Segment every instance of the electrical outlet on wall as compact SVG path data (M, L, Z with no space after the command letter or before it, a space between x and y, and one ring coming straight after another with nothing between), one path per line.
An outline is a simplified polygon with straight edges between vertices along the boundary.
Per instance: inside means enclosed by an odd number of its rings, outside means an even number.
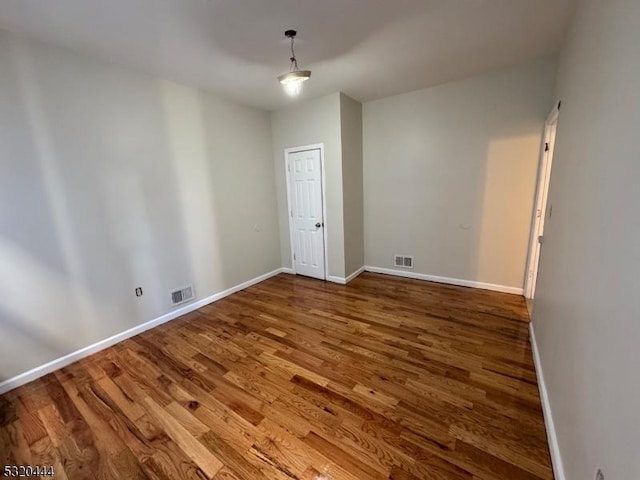
M136 290L135 291L136 297L140 297L144 294L143 293L142 287L138 287L134 289Z
M603 473L601 469L598 469L596 473L596 475L595 480L605 480L604 474Z

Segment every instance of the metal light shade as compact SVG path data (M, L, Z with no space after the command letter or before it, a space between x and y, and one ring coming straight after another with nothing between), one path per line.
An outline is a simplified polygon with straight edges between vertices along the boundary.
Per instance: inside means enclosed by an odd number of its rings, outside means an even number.
M311 74L311 70L298 70L296 71L292 71L282 75L278 76L278 79L281 84L286 84L306 81L310 78Z

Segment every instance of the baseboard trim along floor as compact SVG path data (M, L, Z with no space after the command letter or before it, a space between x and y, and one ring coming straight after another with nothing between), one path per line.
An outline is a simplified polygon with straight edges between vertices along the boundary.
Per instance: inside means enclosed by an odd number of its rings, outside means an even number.
M279 268L217 293L172 311L166 314L100 341L75 351L16 376L0 382L0 395L73 363L84 358L157 326L196 310L263 281L281 273L288 273L289 269Z
M533 359L535 367L541 401L543 409L543 413L550 453L551 457L555 480L566 480L556 432L542 368L542 366L534 332L533 323L529 323L530 339L533 355Z
M295 274L294 270L286 267L277 269L195 302L110 337L78 350L16 376L0 382L0 395L79 360L150 329L198 309L281 273ZM430 275L372 266L365 266L358 269L347 277L328 276L327 280L336 283L345 285L365 271L434 282L489 290L514 294L523 294L523 288L518 288Z
M358 269L346 277L332 276L327 276L327 280L331 282L340 284L345 285L349 283L359 275L365 271L365 267L363 266Z
M409 271L386 268L371 266L365 266L363 270L370 272L398 276L408 278L428 281L453 285L495 291L499 292L519 295L523 295L524 291L523 288L500 285L474 281L445 277L430 275Z

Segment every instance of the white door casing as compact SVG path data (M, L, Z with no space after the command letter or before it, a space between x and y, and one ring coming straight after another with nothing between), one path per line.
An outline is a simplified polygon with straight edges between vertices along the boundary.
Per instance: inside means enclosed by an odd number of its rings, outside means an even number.
M535 290L537 281L539 262L544 234L545 222L547 214L547 204L554 150L559 110L557 106L549 115L545 123L544 137L539 165L538 180L536 190L536 197L534 209L534 218L531 232L529 258L527 268L527 272L524 289L526 298L531 299L535 298Z
M285 151L288 182L289 215L291 235L291 243L294 271L298 274L320 279L326 279L325 226L323 182L323 165L321 148L309 146L296 149L289 149Z

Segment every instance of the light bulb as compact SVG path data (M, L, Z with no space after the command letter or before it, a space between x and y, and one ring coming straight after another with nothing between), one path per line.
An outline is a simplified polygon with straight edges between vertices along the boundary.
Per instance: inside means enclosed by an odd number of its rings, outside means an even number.
M285 90L288 95L294 97L299 95L302 89L302 85L303 81L301 80L295 80L293 81L289 81L283 84Z

